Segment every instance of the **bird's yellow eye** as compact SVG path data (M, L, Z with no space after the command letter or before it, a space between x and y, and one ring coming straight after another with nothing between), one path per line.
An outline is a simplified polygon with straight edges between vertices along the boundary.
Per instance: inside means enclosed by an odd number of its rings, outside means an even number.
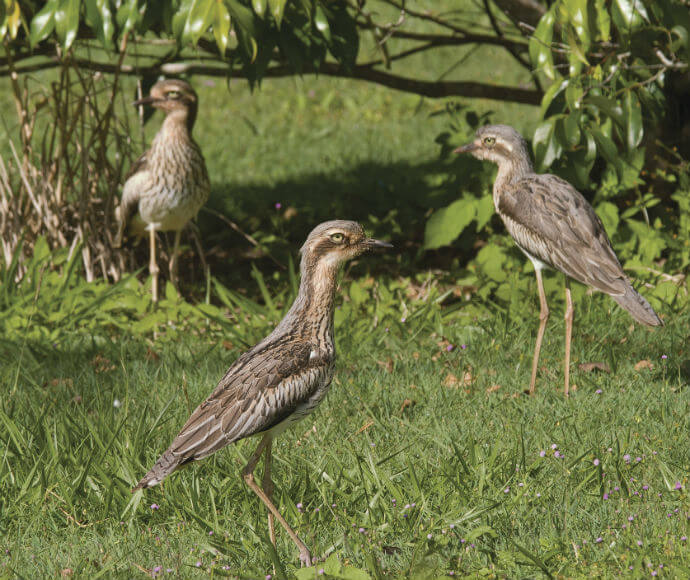
M485 137L483 141L484 145L485 145L488 147L493 147L496 141L494 137Z
M176 100L180 98L181 94L179 91L173 90L167 92L167 97L171 99Z
M337 232L330 235L330 239L335 243L339 244L343 242L344 240L344 236L341 232Z

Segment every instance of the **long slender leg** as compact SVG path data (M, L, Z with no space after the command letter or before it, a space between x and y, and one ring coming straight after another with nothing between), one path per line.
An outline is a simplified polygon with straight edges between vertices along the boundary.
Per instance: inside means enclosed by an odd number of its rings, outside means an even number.
M535 265L535 273L538 287L540 303L540 323L536 340L533 359L530 385L529 390L530 395L534 394L535 390L539 356L544 333L549 316L549 311L542 280L541 268Z
M250 488L260 499L283 527L300 551L300 559L302 566L312 566L310 550L306 546L292 529L266 494L256 483L254 479L253 472L261 455L267 446L270 446L272 440L270 434L266 434L263 438L250 458L249 462L242 471L242 475L245 482Z
M169 262L169 269L170 279L174 286L177 287L177 278L178 260L179 246L181 234L181 230L176 230L174 236L174 243L172 253Z
M271 477L272 451L272 439L266 447L264 454L264 471L262 481L262 488L271 502L273 502L273 494L275 487ZM273 514L269 511L268 516L268 524L270 539L274 547L276 546L276 539Z
M565 322L566 326L565 343L565 348L564 377L565 375L564 391L565 397L569 396L570 359L572 329L574 313L574 309L570 287L569 280L566 276L565 285L565 295L566 299Z
M152 299L155 304L158 300L158 276L159 270L156 258L156 232L152 224L148 226L150 237L150 257L149 270L152 277Z

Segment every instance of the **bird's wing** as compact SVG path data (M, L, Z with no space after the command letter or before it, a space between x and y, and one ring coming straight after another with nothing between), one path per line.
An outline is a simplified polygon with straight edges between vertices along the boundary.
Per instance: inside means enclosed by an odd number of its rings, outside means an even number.
M240 357L228 370L208 399L198 406L169 447L135 489L154 485L180 466L193 460L201 459L239 439L268 430L285 420L301 405L306 403L329 380L332 361L312 356L312 345L278 338L274 341L260 344Z
M612 295L625 294L626 278L619 261L614 252L601 221L585 198L571 184L554 175L534 175L519 180L505 188L499 197L498 207L510 232L520 247L531 255L580 282Z
M134 162L127 175L123 190L121 202L116 214L118 225L118 230L113 245L120 248L127 227L132 217L137 211L142 189L142 184L148 177L148 150Z

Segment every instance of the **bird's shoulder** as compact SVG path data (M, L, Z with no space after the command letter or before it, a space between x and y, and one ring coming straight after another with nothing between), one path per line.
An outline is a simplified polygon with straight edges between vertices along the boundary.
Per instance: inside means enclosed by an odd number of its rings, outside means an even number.
M588 244L595 240L609 244L602 222L590 204L576 188L560 177L550 174L534 174L518 180L508 185L499 197L498 208L500 213L522 226L550 241L577 241L583 244Z

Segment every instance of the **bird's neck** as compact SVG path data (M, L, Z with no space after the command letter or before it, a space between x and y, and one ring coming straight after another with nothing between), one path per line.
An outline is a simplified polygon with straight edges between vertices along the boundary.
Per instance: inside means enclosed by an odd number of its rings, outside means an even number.
M287 321L293 328L297 327L300 334L306 339L312 340L315 344L322 345L328 350L333 350L333 332L334 298L339 268L339 264L334 261L322 256L318 260L304 255L301 266L301 280L298 294L288 314L283 322Z
M164 135L169 138L173 138L185 140L190 140L193 127L195 121L196 111L191 111L187 109L180 109L172 111L167 114L160 131Z
M503 159L498 164L498 171L493 188L493 198L496 209L498 212L498 204L501 193L511 184L535 172L528 153L524 151L517 155L511 159Z

